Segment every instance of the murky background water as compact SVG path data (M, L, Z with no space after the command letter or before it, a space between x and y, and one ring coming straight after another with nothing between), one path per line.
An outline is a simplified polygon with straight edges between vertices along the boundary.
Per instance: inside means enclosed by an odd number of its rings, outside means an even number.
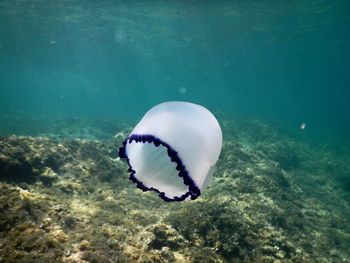
M350 64L349 1L277 1L56 1L0 1L0 64L1 94L0 112L14 116L25 112L35 116L75 116L124 117L133 121L138 120L147 109L161 102L171 100L185 100L205 105L212 110L240 116L248 116L272 120L291 129L297 129L302 122L307 123L309 132L316 134L343 134L349 132L350 115L349 104Z
M0 0L0 262L276 262L350 262L350 73L350 1L343 0L237 1L184 1ZM127 165L118 158L117 151L133 127L148 109L159 103L174 100L188 101L204 105L217 116L224 134L223 146L213 181L196 201L166 204L156 194L139 190L128 179Z

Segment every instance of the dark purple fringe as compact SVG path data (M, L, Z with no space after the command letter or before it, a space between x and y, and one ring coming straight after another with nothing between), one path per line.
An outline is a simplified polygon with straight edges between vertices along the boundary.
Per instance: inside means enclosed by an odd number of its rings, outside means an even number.
M168 144L164 142L160 139L152 135L147 134L143 135L132 134L128 138L123 141L123 146L119 148L118 154L120 158L126 159L127 163L129 167L128 171L130 175L129 179L139 188L144 191L149 191L149 190L157 192L162 199L167 202L181 201L185 200L189 195L192 200L197 198L201 194L200 190L196 185L190 176L177 152ZM188 186L189 190L188 192L179 197L170 198L166 196L164 192L160 192L158 189L151 187L146 187L142 182L138 180L135 176L136 171L132 169L129 159L126 153L126 144L134 141L137 143L141 142L144 143L153 143L157 147L161 145L167 148L167 152L169 157L171 161L176 163L176 170L178 170L178 176L182 177L184 184Z

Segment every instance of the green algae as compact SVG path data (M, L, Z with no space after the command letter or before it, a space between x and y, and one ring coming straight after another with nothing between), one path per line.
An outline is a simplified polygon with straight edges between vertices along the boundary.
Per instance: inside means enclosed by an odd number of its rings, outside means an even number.
M0 262L233 262L324 262L331 261L346 262L349 258L350 231L347 221L349 217L349 203L342 180L346 180L349 169L346 153L339 159L339 152L347 153L342 148L330 152L328 147L320 148L289 137L260 122L236 124L227 120L223 134L230 134L225 139L222 152L213 181L199 199L193 202L165 204L153 193L144 193L132 185L128 179L127 168L117 157L116 151L127 132L121 133L113 139L100 141L35 137L4 137L0 139Z

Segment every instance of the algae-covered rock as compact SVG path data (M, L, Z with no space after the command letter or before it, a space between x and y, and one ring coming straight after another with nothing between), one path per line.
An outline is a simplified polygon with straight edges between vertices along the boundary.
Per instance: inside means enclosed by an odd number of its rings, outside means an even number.
M35 175L29 162L24 159L23 156L10 156L0 155L0 178L3 180L15 182L30 182L34 180L35 179Z
M227 203L196 203L185 207L181 210L170 214L167 220L171 225L183 235L186 239L200 247L212 248L217 253L228 259L252 257L254 256L254 251L257 245L255 241L257 236L252 225L247 222L242 221L243 218L239 215L240 211L234 206Z
M0 184L2 196L0 200L1 206L0 229L0 239L2 240L0 248L1 262L59 262L62 260L63 252L62 240L57 239L57 237L51 233L46 231L39 222L42 221L45 214L49 210L44 197L36 194L31 195L27 193L21 195L21 190Z
M160 224L151 227L150 231L154 234L154 238L152 240L149 245L150 248L160 250L164 248L169 248L172 250L176 250L180 248L185 246L185 241L183 237L177 233L177 231L169 226L164 224Z
M347 151L338 151L330 152L328 146L314 148L301 141L283 134L270 125L257 121L224 120L223 122L224 139L223 150L212 182L196 201L177 203L164 203L152 193L145 193L135 188L128 179L127 165L117 158L117 149L130 130L117 133L115 137L99 134L104 140L98 140L90 134L98 134L95 128L84 129L84 139L71 139L77 135L71 128L64 131L70 136L63 139L59 136L43 137L23 137L13 136L0 138L0 262L313 262L349 262L350 233L348 221L350 208L346 193L346 180L349 168ZM111 132L112 125L104 127Z

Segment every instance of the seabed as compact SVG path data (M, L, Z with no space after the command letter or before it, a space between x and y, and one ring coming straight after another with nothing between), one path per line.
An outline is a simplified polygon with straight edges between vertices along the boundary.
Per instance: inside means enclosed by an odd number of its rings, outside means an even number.
M10 130L2 132L6 135L0 138L0 262L323 262L350 262L350 177L350 142L339 144L333 142L307 143L302 137L296 138L287 134L271 125L257 120L245 120L221 119L224 136L224 145L213 181L197 200L178 203L164 203L155 193L139 191L128 179L127 165L116 156L118 148L131 129L126 125L120 125L69 120L62 120L43 133L36 132L27 127L28 134L18 136L10 135ZM15 128L8 120L6 127Z

